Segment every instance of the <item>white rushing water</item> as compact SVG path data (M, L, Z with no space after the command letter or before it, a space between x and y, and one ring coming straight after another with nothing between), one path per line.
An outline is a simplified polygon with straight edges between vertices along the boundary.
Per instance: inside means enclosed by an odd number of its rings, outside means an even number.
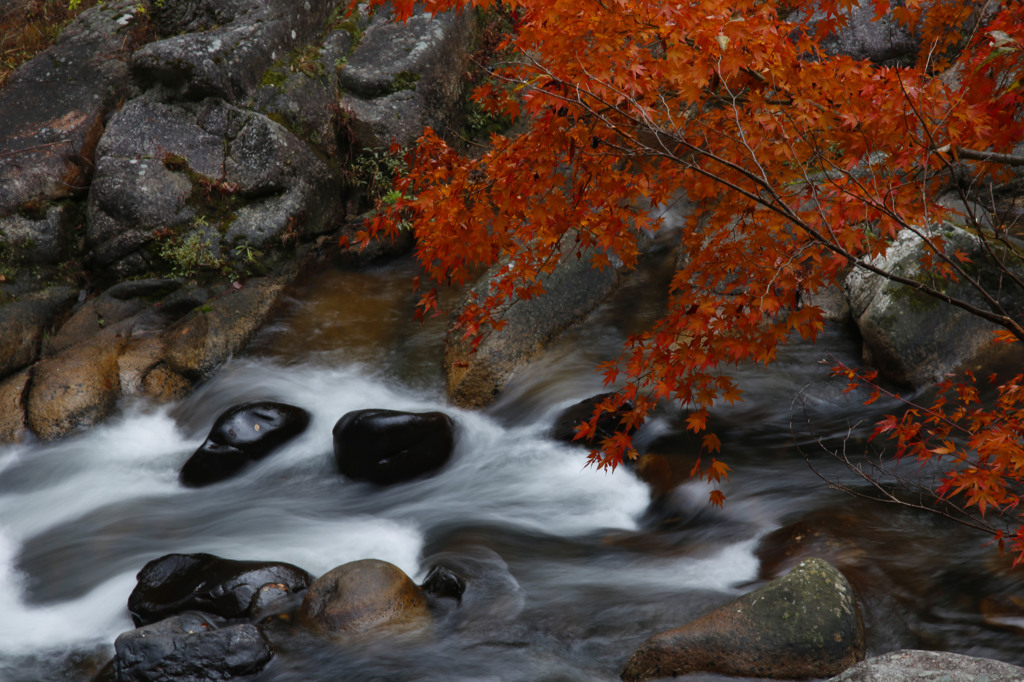
M370 557L391 561L419 580L427 567L419 565L426 530L465 522L502 524L551 536L579 536L606 530L632 531L648 502L647 488L632 475L585 469L579 450L548 439L549 420L506 428L485 416L444 406L435 395L417 395L361 366L278 365L248 359L234 363L180 405L158 408L135 405L96 429L62 442L11 447L0 453L0 627L0 658L91 642L108 642L132 626L125 607L136 573L146 561L171 552L208 552L229 558L282 560L319 574L348 561ZM419 411L445 409L457 422L457 446L451 462L439 475L386 489L346 481L335 472L330 429L344 413L365 407ZM231 481L196 490L178 485L177 470L202 441L216 416L237 403L269 398L303 407L313 415L306 433ZM739 570L723 573L721 556L693 575L705 575L708 588L750 578L755 568L747 545L725 562ZM666 580L681 569L678 562L655 562L638 580Z

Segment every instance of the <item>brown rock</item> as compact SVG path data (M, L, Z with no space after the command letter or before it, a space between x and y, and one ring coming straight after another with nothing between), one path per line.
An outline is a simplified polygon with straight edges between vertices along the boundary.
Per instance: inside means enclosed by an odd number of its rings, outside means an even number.
M283 284L278 280L252 280L238 289L229 288L227 292L185 316L170 329L165 339L164 360L168 369L190 380L196 380L206 377L216 368L244 347L265 321L283 289Z
M140 388L140 393L150 399L160 403L177 400L187 395L192 390L192 383L184 377L170 369L161 363L150 370L143 379Z
M0 377L6 376L36 360L39 354L41 341L45 332L70 309L75 299L76 294L72 289L65 287L55 287L44 291L26 296L20 300L8 304L0 308Z
M0 382L0 443L14 443L22 441L29 434L25 421L25 410L23 400L24 393L29 379L29 370L24 370Z
M809 559L782 578L776 580L679 628L657 634L649 639L632 655L622 673L622 679L628 682L700 672L710 672L737 676L790 679L826 677L840 673L864 658L864 631L852 591L844 576L829 564L819 559Z
M335 636L352 635L379 629L408 631L421 628L430 623L430 614L425 596L419 587L400 569L387 562L369 559L348 563L333 569L313 583L308 590L299 611L300 622L314 630Z
M114 334L100 333L89 341L75 346L54 357L40 361L34 368L27 403L27 425L42 440L52 440L66 436L78 429L99 423L111 413L120 394L117 359L123 348L124 340Z

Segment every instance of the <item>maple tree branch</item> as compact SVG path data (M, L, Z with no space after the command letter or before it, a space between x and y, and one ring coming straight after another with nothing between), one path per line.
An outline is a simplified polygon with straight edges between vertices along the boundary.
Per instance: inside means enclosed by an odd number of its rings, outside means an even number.
M959 158L978 161L994 163L1012 166L1024 166L1024 156L1018 156L1013 154L999 153L991 151L974 150L961 147L952 147L948 144L941 147L936 147L932 149L933 153L943 156L948 155L952 155L954 159Z

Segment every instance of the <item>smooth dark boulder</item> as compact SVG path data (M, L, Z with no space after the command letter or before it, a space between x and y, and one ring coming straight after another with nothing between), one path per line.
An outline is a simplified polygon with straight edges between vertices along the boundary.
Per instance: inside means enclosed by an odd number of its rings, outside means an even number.
M199 614L190 613L171 618L121 634L115 641L114 675L117 682L198 682L227 680L259 673L275 654L256 626L250 624L222 625L218 620Z
M409 480L438 470L449 460L454 446L454 425L451 418L440 412L414 413L380 409L367 409L347 413L336 424L333 430L334 453L340 472L350 478L385 485Z
M180 473L180 481L187 486L198 487L224 480L239 472L248 465L265 457L274 450L302 433L309 424L310 416L306 410L289 404L267 401L242 404L230 409L219 416L204 442L184 465Z
M169 554L149 562L138 574L137 583L128 600L128 607L136 625L146 625L188 610L197 610L227 618L252 617L266 605L266 596L262 594L262 587L270 586L292 594L305 590L313 581L313 576L302 569L290 564L279 562L227 560L210 554L198 553L194 554Z
M800 679L835 675L863 659L865 650L863 625L849 584L840 572L822 559L810 559L803 562L787 575L710 612L684 626L655 635L642 644L630 658L622 673L622 679L628 682L703 672L737 676Z
M333 569L317 580L307 591L299 611L300 622L314 631L338 637L380 630L401 631L417 630L431 624L431 616L424 593L401 569L387 562L368 559L348 563Z

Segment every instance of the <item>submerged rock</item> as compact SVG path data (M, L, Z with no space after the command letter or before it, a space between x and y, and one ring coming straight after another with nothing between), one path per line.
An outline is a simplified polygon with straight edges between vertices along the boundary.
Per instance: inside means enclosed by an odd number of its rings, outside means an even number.
M616 413L603 413L597 423L597 429L591 437L575 440L576 426L591 419L598 404L614 395L613 393L603 393L583 400L568 407L561 412L556 419L552 429L552 437L557 440L589 447L597 445L605 438L609 438L622 428L619 419L621 415L633 407L628 401ZM636 429L629 429L631 435Z
M301 408L282 403L264 401L243 404L230 409L219 416L204 442L185 464L180 473L180 479L183 484L194 487L203 486L229 478L250 464L267 456L275 449L302 433L309 424L310 414Z
M994 660L967 656L953 653L904 649L869 659L855 665L841 674L831 679L830 682L922 682L926 680L942 682L1019 682L1024 679L1024 668Z
M197 610L227 618L252 617L266 605L266 597L262 594L264 586L270 586L279 591L293 594L306 589L313 581L313 577L302 569L290 564L279 562L229 560L208 554L169 554L149 562L138 574L137 583L128 600L128 607L136 625L145 625L188 610Z
M402 570L387 562L368 559L348 563L333 569L313 583L307 591L299 612L300 621L312 630L334 636L353 635L373 630L406 631L417 630L430 624L431 616L424 593Z
M117 682L198 682L227 680L260 672L275 654L256 626L249 624L226 625L200 614L183 614L124 633L116 639L113 668Z
M349 478L385 485L409 480L438 470L449 460L454 446L454 424L450 417L440 412L414 413L380 409L367 409L347 413L336 424L333 430L334 451L339 471Z
M702 672L739 676L796 679L830 676L839 673L864 657L864 632L852 591L844 576L829 564L819 559L808 559L784 576L679 628L657 634L649 639L631 656L622 673L622 679L628 682Z

